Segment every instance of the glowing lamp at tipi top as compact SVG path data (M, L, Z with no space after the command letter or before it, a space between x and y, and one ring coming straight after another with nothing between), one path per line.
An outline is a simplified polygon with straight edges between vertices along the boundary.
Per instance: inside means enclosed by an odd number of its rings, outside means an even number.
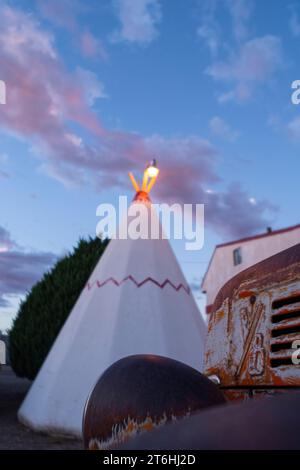
M102 373L115 362L124 357L135 354L155 354L181 361L197 369L202 371L203 349L206 327L167 238L133 240L129 239L112 239L91 275L64 325L30 389L19 411L19 420L36 430L81 436L81 428L84 405L91 390ZM149 211L153 211L148 194L156 180L158 173L155 160L145 171L141 188L130 173L130 177L136 192L133 203L144 202Z
M141 188L136 181L132 173L130 171L129 175L132 185L136 192L134 199L134 201L142 202L146 202L146 201L150 202L149 193L156 181L157 177L159 173L159 169L157 168L157 164L154 158L149 165L145 168L142 184Z

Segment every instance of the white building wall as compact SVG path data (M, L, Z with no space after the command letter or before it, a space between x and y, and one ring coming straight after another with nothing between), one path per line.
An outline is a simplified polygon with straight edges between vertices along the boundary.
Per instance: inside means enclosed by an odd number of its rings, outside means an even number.
M6 345L4 341L2 340L0 340L0 366L2 363L2 365L6 364Z
M284 232L271 234L267 236L216 248L214 255L202 286L203 290L206 294L207 305L212 305L218 292L224 284L234 276L245 269L267 258L296 244L300 243L300 226L294 229ZM234 267L233 258L233 251L241 246L242 258L242 263Z

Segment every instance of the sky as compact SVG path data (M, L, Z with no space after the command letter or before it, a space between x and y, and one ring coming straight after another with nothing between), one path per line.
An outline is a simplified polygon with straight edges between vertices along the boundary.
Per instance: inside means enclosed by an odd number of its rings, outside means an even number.
M97 206L101 203L116 203L119 195L133 196L127 173L132 170L138 179L148 162L155 157L161 171L152 195L154 202L200 203L205 205L205 241L203 249L196 252L186 251L182 243L172 242L178 260L203 311L205 299L199 287L214 247L218 243L265 231L267 227L280 228L299 223L299 197L300 107L291 103L292 82L300 78L299 64L300 32L300 2L284 0L111 0L0 0L0 79L6 83L6 104L0 106L0 329L9 328L25 293L57 259L73 247L81 236L95 235Z

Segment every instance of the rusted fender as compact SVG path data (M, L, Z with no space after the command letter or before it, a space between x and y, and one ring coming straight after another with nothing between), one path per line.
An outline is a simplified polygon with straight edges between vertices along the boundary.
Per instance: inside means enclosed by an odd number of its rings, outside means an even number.
M189 416L191 412L226 402L216 385L196 370L178 361L160 356L148 355L134 355L119 360L106 370L97 383L86 403L83 420L83 429L84 445L86 449L112 449L121 443L143 432L148 431L172 421Z
M150 433L142 435L119 447L119 450L244 450L300 450L299 427L300 393L291 393L261 400L230 404L220 406L199 412L180 422L167 425Z

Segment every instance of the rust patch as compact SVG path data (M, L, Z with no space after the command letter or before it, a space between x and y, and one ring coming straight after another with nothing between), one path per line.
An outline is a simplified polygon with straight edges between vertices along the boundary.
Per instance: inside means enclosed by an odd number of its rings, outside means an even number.
M225 314L224 310L220 310L216 312L216 322L217 322L223 319L225 315Z
M255 296L255 292L254 291L250 291L244 290L246 291L241 291L239 294L239 298L242 299L249 298L247 297Z
M300 366L292 363L291 356L293 352L292 345L294 340L300 338L300 243L282 252L251 267L237 275L221 288L212 309L208 330L207 345L204 357L205 363L205 374L217 374L221 379L222 388L242 389L228 392L229 398L233 400L246 396L252 398L254 389L266 387L266 390L277 390L282 387L291 388L300 387ZM225 311L227 318L227 324L219 321ZM264 395L258 392L258 396Z
M144 421L140 422L130 417L130 416L125 420L121 423L113 426L111 435L108 439L104 440L100 440L96 438L90 439L88 447L89 450L110 450L114 449L121 444L127 441L131 438L141 433L150 431L158 427L162 426L167 422L177 421L178 417L172 415L169 419L165 412L160 419L153 419L149 414ZM190 416L190 411L187 411L184 415L180 416L180 420L189 416Z

